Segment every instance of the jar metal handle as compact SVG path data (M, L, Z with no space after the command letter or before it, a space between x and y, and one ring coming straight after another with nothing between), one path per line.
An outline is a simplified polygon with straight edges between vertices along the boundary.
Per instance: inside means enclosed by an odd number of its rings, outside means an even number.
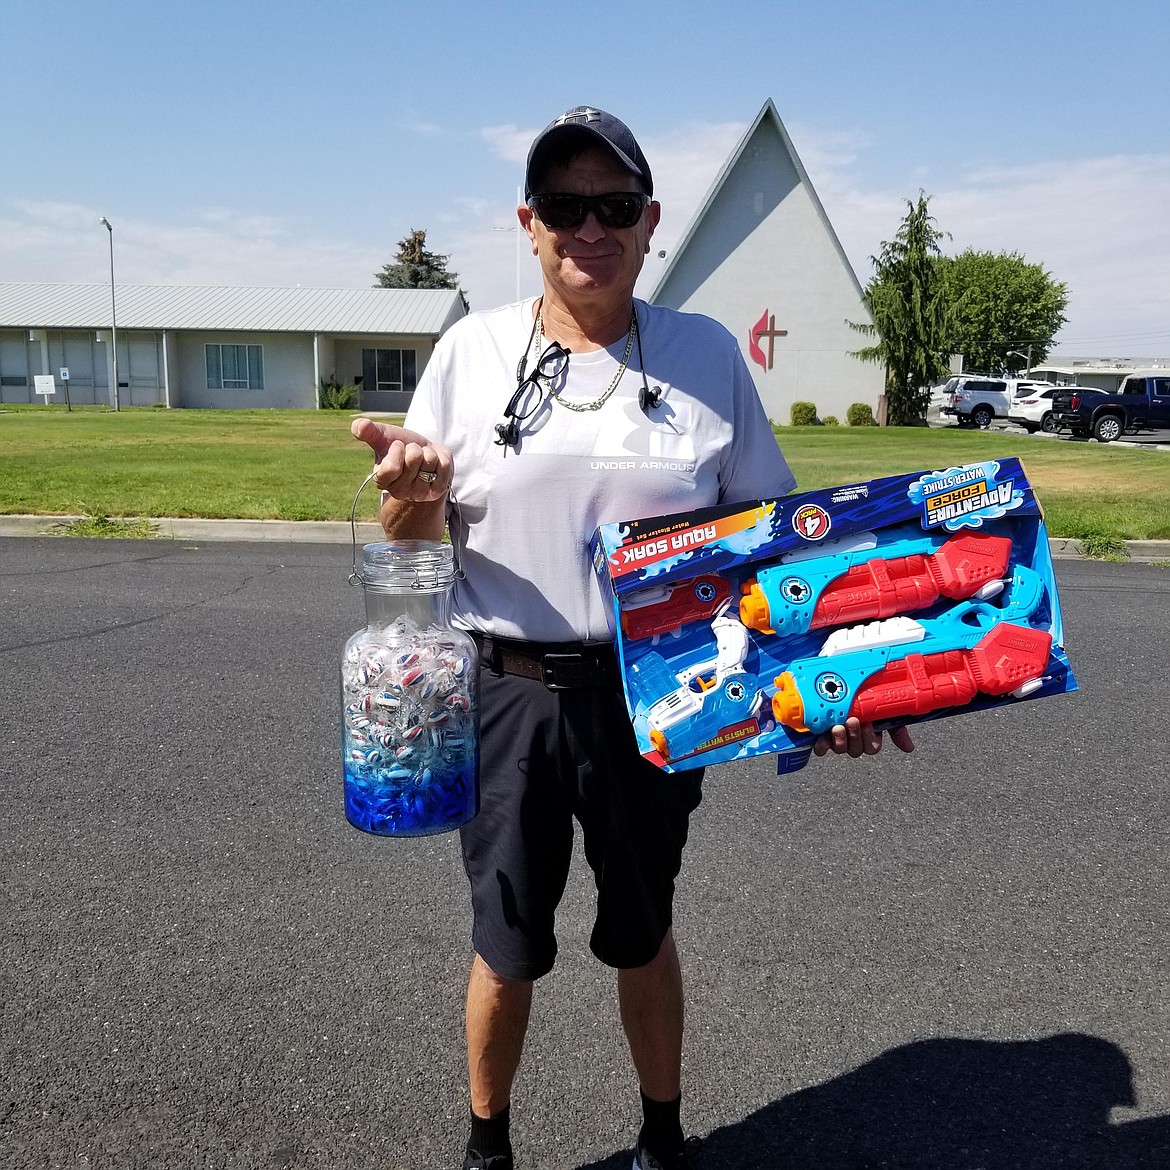
M363 481L356 492L351 508L350 522L351 526L352 568L348 581L350 585L361 584L367 584L358 569L357 558L356 513L359 498L363 490L374 478L376 474L376 468ZM459 557L453 546L455 575L456 579L463 580L465 576L462 570ZM422 582L418 578L416 569L416 580L412 588L423 588ZM451 500L458 512L459 508L458 502L452 494Z
M352 570L348 579L349 585L366 584L358 569L357 560L356 518L356 510L359 498L363 490L374 478L376 474L376 468L363 481L356 492L351 509L350 521L351 525L352 561Z

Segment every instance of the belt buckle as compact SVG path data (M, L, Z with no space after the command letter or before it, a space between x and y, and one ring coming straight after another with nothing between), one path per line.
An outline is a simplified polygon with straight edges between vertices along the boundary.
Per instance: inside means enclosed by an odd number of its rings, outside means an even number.
M550 691L558 691L587 685L593 680L588 670L589 660L580 652L554 653L543 654L540 663L542 684ZM566 675L572 676L575 667L577 672L576 681L566 681Z

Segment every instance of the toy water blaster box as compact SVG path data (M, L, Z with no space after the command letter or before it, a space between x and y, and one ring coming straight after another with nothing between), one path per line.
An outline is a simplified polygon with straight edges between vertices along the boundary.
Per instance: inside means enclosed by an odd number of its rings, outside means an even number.
M817 736L854 715L885 729L1075 690L1077 685L1066 654L1056 581L1042 512L1018 459L1004 459L675 515L601 525L592 540L593 565L609 602L628 708L642 753L667 772L776 752L780 774L804 767Z

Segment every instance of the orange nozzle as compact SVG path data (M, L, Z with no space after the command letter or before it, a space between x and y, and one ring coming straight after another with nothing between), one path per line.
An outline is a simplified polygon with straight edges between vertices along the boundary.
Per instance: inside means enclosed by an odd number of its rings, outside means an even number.
M756 580L744 583L740 588L743 594L739 606L740 621L747 627L769 634L774 632L769 625L769 607L766 599Z
M784 672L774 680L778 688L771 701L773 713L778 722L800 732L809 731L805 725L803 703L799 694L794 677L790 672Z
M661 731L657 729L651 729L649 736L651 743L655 749L664 760L669 760L669 755L665 737Z

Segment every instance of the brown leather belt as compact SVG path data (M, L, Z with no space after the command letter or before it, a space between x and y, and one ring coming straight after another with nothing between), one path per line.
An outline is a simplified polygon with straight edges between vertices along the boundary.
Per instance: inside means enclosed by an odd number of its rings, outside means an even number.
M537 643L500 639L491 635L472 633L480 652L480 661L496 674L508 674L539 681L550 691L620 684L620 679L613 647L608 643Z

